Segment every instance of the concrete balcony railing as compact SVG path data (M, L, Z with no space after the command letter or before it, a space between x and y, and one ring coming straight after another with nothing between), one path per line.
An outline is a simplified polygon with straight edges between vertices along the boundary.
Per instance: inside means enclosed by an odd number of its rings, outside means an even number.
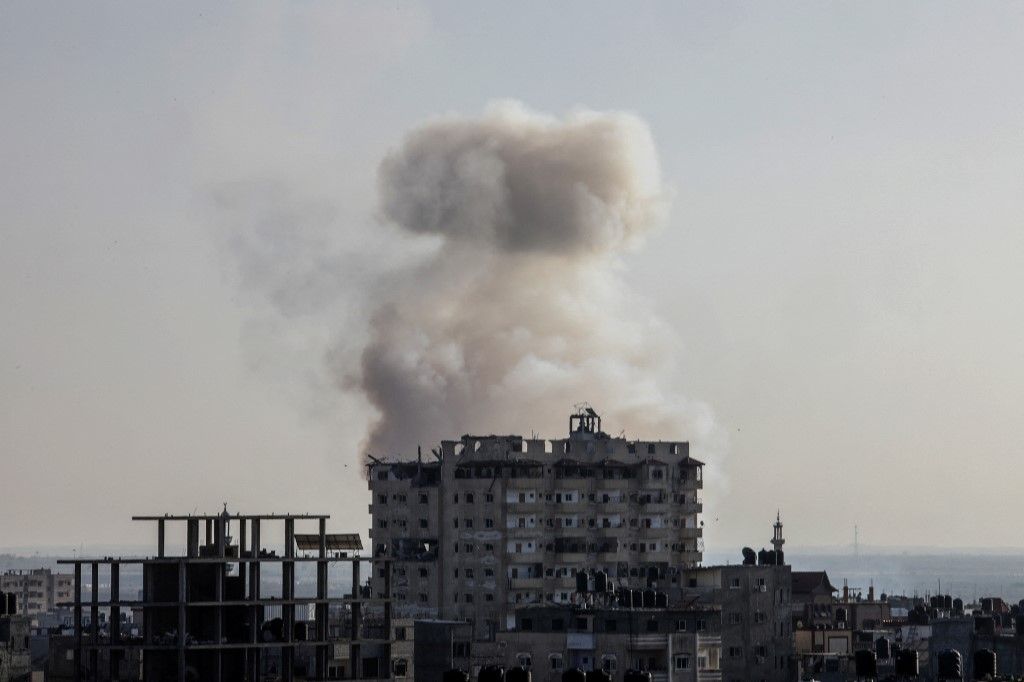
M659 633L655 634L648 634L643 633L633 635L632 640L632 644L635 649L648 651L653 650L661 650L667 648L667 635Z
M505 488L511 490L535 490L543 483L544 479L542 478L533 478L520 477L505 479Z
M703 534L703 528L683 528L679 530L679 537L686 539L694 539L701 538Z
M543 586L544 579L540 577L523 577L519 578L508 578L508 588L512 590L537 590L542 588Z
M638 555L642 561L657 562L667 562L672 560L672 552L665 550L656 550L654 551L642 551L638 552Z

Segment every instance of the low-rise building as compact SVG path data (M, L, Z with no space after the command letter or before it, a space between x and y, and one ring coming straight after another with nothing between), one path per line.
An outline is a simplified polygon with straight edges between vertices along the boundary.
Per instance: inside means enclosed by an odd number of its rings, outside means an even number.
M5 613L0 613L0 682L25 679L31 673L31 657L28 645L29 635L29 618L24 615ZM4 610L7 610L5 601Z
M784 682L790 678L790 661L793 653L791 621L790 590L791 568L786 565L759 565L741 564L687 569L683 575L685 583L684 595L691 595L698 604L712 605L721 610L722 679L728 682L759 681Z
M653 682L717 681L722 679L720 664L722 656L721 611L713 606L682 608L625 608L598 606L551 605L524 607L516 610L516 628L498 634L497 645L504 653L504 666L522 665L530 668L536 682L560 682L562 673L568 668L603 669L617 679L628 669L650 671Z

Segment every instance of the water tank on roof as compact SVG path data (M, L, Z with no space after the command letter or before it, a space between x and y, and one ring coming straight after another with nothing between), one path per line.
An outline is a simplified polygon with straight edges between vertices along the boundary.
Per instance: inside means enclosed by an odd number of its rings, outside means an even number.
M975 633L986 635L995 635L995 621L992 615L987 615L985 616L976 616L974 620L975 622Z
M891 641L885 637L880 637L875 642L875 652L877 660L889 660L892 656L892 650Z
M442 682L470 682L470 676L467 671L453 668L445 671L442 675Z
M607 573L599 570L595 572L595 591L599 593L607 593L609 584Z
M945 595L943 599L943 608L947 610L951 610L953 606L953 599L951 595Z
M668 595L663 592L656 592L655 598L656 600L656 607L663 609L668 607Z
M624 588L619 590L617 595L618 599L619 608L632 608L632 590L628 588Z
M896 658L895 669L895 673L897 677L916 677L920 674L919 657L917 650L901 650Z
M875 652L868 650L862 649L856 651L854 656L856 675L859 678L873 678L877 677L877 664Z
M997 655L995 651L990 649L981 649L974 652L974 663L973 678L976 680L981 680L994 678L997 674Z
M962 680L963 675L962 666L962 658L959 651L952 649L948 649L941 651L938 655L938 680Z
M756 553L752 548L748 547L744 547L742 550L743 560L743 565L756 565Z
M576 591L579 593L584 593L588 592L588 578L587 573L583 570L578 570L575 575L576 583Z
M981 609L983 613L991 613L993 610L993 598L981 598Z
M505 675L505 682L531 682L532 676L530 670L522 666L514 666L507 671Z
M952 599L952 611L959 614L963 614L964 607L962 599L958 598Z
M478 674L478 682L505 682L505 671L502 666L494 665L482 666Z
M644 608L656 608L656 592L652 589L645 589L642 594L642 604Z
M768 551L763 548L757 553L758 565L768 565Z
M587 675L581 668L571 668L564 671L561 676L561 682L587 682Z

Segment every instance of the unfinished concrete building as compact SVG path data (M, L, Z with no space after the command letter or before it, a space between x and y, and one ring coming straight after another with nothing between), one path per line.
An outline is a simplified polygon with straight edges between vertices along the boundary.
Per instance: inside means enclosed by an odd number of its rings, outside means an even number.
M98 558L61 561L73 566L75 579L73 600L75 639L73 654L73 680L138 679L138 670L127 670L124 663L142 657L141 677L149 682L164 680L258 681L390 678L390 600L372 598L363 592L360 568L378 571L387 584L388 559L358 556L359 536L326 533L327 515L233 515L226 511L216 515L142 516L132 518L157 523L157 554L149 558ZM142 564L144 590L139 600L120 593L121 567L128 564ZM126 637L117 626L104 630L100 623L119 623L121 613L140 609L143 623L140 637ZM184 554L168 553L167 528L176 521L184 524ZM331 594L328 587L337 567L346 571L347 591ZM297 590L296 571L308 567L314 575L312 589ZM89 594L83 599L83 570L89 571ZM313 532L297 533L297 524L312 524ZM363 619L372 612L376 617L371 627ZM230 535L233 523L238 536Z
M519 436L465 436L459 441L444 441L429 460L389 461L374 458L369 465L372 526L370 533L374 556L392 558L391 595L396 609L407 616L470 620L476 639L493 640L497 632L515 629L515 609L540 604L567 605L574 602L577 570L604 570L617 587L636 589L655 587L678 600L680 570L701 563L702 462L690 457L687 442L637 441L606 435L596 412L586 407L570 417L568 438L551 440L530 439ZM377 597L388 595L384 577L371 584Z

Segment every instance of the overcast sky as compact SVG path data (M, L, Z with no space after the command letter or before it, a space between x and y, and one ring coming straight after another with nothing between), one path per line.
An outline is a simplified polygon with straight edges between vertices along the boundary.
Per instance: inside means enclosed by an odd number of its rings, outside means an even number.
M149 528L134 528L130 514L216 510L330 512L335 531L366 530L368 496L357 466L373 412L362 393L340 380L369 337L361 285L415 261L418 245L382 224L376 192L377 167L408 131L442 115L478 116L495 100L515 99L534 111L561 117L578 109L631 112L648 125L672 201L667 223L617 263L617 278L671 329L674 370L658 380L708 408L718 433L709 461L704 540L711 551L767 544L776 508L781 508L790 546L849 544L857 523L864 545L1019 546L1023 533L1018 469L1024 425L1024 9L1020 3L443 3L77 4L31 1L0 6L0 546L150 542ZM545 405L554 423L521 425L558 438L571 404ZM679 431L635 436L687 439Z

